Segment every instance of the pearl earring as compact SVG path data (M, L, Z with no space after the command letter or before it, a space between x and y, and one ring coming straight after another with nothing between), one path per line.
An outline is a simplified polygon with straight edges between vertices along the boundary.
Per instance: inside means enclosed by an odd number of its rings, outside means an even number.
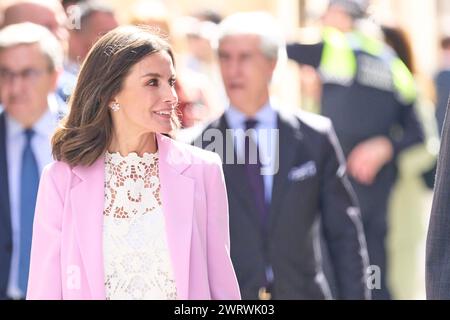
M111 110L115 112L117 112L120 108L120 106L118 102L113 102L110 106Z

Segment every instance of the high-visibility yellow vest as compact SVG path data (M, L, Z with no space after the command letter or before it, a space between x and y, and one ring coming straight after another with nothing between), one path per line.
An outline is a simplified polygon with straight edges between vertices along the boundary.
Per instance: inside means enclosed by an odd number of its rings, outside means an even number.
M351 85L355 79L357 71L357 59L355 54L355 50L360 50L380 59L385 59L389 66L391 73L393 89L400 101L406 104L412 103L416 97L416 91L414 79L411 73L406 66L388 47L378 40L356 31L349 34L345 34L334 28L325 28L323 32L323 40L324 46L319 69L324 82L335 83L347 86Z

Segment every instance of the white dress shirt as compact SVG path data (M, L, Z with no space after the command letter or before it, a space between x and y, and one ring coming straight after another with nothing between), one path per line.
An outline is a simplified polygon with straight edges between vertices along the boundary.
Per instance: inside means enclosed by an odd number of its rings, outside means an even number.
M254 137L259 149L261 161L263 166L269 166L271 172L275 171L277 159L276 155L278 142L271 134L271 130L277 130L277 114L276 109L272 106L270 100L251 118L257 121L255 129L258 136ZM236 138L238 137L236 129L241 129L245 131L245 122L248 118L247 116L236 108L231 105L225 110L225 117L230 129L234 129L234 134L236 146L236 153L238 157L242 157L244 152L244 140ZM263 175L265 194L265 199L268 204L271 202L273 179L273 174ZM264 129L267 132L263 133Z
M23 298L24 295L19 288L18 283L19 256L20 250L20 172L22 164L22 154L26 139L23 133L25 128L5 112L6 128L6 142L7 164L9 187L9 195L11 214L12 240L13 244L10 272L7 291L7 295L11 298ZM50 141L57 125L58 117L58 107L54 100L54 97L49 97L49 108L47 111L32 128L35 133L31 141L31 146L37 162L40 174L44 166L53 161L51 153L51 148Z

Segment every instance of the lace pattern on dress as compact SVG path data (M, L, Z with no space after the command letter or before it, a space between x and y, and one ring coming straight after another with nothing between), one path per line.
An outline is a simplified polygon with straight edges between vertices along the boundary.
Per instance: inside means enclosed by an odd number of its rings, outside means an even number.
M103 239L106 299L177 299L177 293L168 249L164 217L161 204L158 165L158 154L145 153L141 158L135 152L123 157L118 153L111 153L107 152L105 156L105 198Z

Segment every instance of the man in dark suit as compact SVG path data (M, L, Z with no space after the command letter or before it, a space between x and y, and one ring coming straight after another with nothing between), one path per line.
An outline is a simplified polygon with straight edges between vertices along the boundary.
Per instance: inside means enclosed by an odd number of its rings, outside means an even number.
M359 210L345 172L345 165L340 147L329 120L321 116L305 113L293 114L280 110L269 97L269 86L282 44L280 34L270 16L262 13L238 13L222 21L218 52L222 75L230 105L221 118L209 125L197 139L195 144L209 150L217 151L222 157L229 202L231 249L231 256L237 275L243 299L321 299L330 298L329 288L323 274L320 253L320 225L322 226L332 265L337 286L337 299L363 299L369 296L365 275L367 264L367 255Z
M450 116L449 114L450 100L447 105L447 110L443 126L441 141L441 147L438 161L436 178L432 208L430 219L426 247L426 291L428 299L450 299L450 166Z
M0 97L4 110L0 112L0 299L23 299L26 295L30 251L35 202L40 173L45 165L52 161L50 139L64 106L58 105L58 99L51 93L55 90L59 71L62 69L63 51L59 42L46 28L32 23L22 23L8 26L0 31Z
M446 35L441 41L441 64L440 69L436 75L434 79L435 87L436 87L437 99L436 105L435 114L438 124L439 133L441 133L443 127L444 119L446 111L447 103L449 99L450 87L450 37Z

